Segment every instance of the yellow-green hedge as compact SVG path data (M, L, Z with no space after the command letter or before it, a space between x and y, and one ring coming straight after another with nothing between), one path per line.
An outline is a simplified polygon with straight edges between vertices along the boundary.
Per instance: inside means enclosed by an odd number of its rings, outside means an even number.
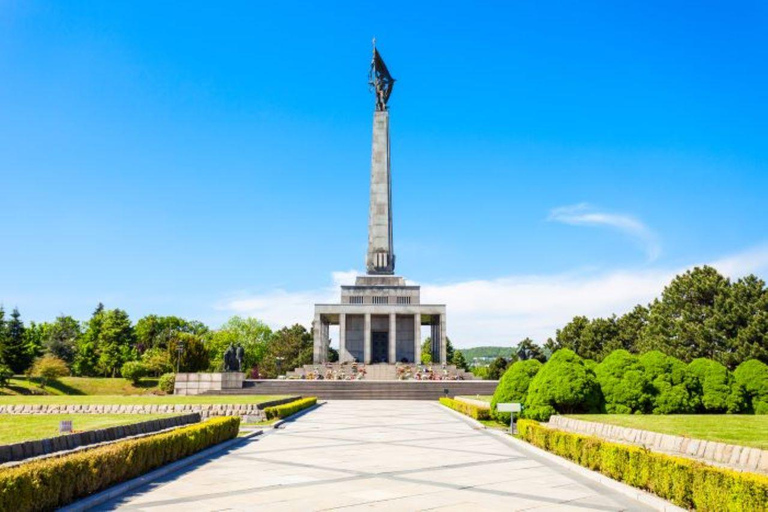
M155 435L115 443L66 455L26 463L5 469L0 469L0 511L20 511L51 510L119 483L139 476L164 465L195 453L216 444L238 436L240 417L218 417L204 422Z
M267 419L281 419L292 415L317 403L317 397L307 397L284 404L265 408L264 411Z
M517 425L519 436L534 445L630 485L653 493L679 506L700 511L768 511L768 477L752 473L744 473L710 466L690 459L655 453L643 448L608 442L597 438L550 429L530 420L520 420Z
M441 397L438 401L442 404L465 415L469 416L477 420L490 420L490 408L483 408L457 400L445 397Z

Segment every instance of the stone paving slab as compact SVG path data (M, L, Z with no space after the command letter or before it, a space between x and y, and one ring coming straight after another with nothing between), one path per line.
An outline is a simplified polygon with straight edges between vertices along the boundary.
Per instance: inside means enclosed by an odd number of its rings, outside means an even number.
M99 510L180 510L192 508L197 512L212 510L425 510L554 510L609 511L650 509L611 490L567 471L555 464L533 459L523 451L463 421L435 403L419 401L339 401L329 403L259 438L255 438L220 456L214 456L101 506Z

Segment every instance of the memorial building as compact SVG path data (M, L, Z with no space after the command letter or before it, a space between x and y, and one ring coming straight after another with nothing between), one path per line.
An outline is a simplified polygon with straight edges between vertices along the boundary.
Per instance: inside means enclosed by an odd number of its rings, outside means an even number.
M373 121L369 217L368 222L368 246L366 258L367 274L356 278L355 284L341 287L340 304L315 304L313 324L314 342L313 360L315 364L327 363L330 325L339 325L339 358L341 363L354 362L367 364L384 363L420 363L422 326L430 326L432 362L446 365L446 306L441 304L421 304L420 286L408 285L403 277L395 275L395 257L393 245L392 182L390 158L390 138L388 100L395 82L374 45L369 82L377 95Z

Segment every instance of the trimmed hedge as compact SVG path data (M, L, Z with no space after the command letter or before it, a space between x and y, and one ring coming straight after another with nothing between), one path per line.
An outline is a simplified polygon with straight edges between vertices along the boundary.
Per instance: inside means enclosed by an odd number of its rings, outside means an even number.
M62 456L33 461L5 469L0 469L0 510L26 511L52 510L117 484L137 477L161 466L193 454L211 446L236 437L239 431L240 419L236 417L217 417L204 422L156 435L111 444Z
M267 420L285 418L314 405L318 402L316 397L307 397L284 404L265 408L264 410Z
M440 403L454 410L477 420L490 420L490 408L482 408L457 400L445 397L438 398Z
M752 473L743 473L706 465L694 460L655 453L643 448L608 442L595 437L584 436L551 429L529 420L520 420L517 425L519 436L527 442L626 484L649 491L679 506L700 511L768 511L768 477Z

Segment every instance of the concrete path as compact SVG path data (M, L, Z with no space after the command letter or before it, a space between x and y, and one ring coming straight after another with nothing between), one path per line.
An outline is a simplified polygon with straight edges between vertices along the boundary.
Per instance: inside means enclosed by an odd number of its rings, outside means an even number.
M599 485L579 477L535 456L528 455L495 436L477 429L433 402L369 401L338 401L328 403L281 428L135 491L103 506L101 510L187 510L197 512L212 510L280 510L295 511L344 509L409 510L558 510L647 510L643 506Z

